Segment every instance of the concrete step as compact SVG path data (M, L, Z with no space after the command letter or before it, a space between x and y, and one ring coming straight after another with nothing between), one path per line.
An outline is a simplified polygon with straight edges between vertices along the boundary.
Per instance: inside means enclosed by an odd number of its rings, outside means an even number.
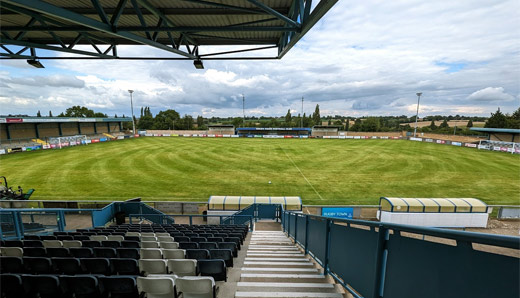
M299 253L301 254L283 254L277 253L279 254L273 253L249 253L248 251L247 256L262 257L303 257L306 255Z
M243 273L242 272L241 277L248 278L273 278L294 279L325 279L325 275L313 274L268 274L260 273L262 274L256 273Z
M234 297L239 297L243 298L247 297L252 298L293 298L291 297L306 298L318 297L325 298L343 298L343 295L339 293L314 293L292 292L236 292Z
M311 267L315 265L311 262L294 262L268 261L244 261L244 265L259 265L278 266L288 267L299 266L307 266Z
M279 283L261 282L238 282L237 285L239 287L250 287L273 288L311 288L330 289L334 289L334 285L333 284L323 283L291 283L283 282Z
M245 267L241 268L242 271L253 272L295 272L318 273L318 269L316 268L285 268L265 267Z
M292 262L302 262L309 261L309 258L268 258L270 257L264 258L251 257L247 257L243 260L248 261L272 261L279 262L277 261Z
M291 255L301 254L301 252L299 251L293 250L282 250L284 251L276 250L249 250L251 249L247 250L247 253L264 254L273 254L271 255L280 254L293 254Z

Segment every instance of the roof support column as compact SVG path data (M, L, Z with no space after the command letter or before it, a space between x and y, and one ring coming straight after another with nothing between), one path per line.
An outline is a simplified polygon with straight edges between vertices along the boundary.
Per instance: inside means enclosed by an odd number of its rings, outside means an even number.
M63 136L62 128L62 124L60 121L58 124L59 136Z
M38 123L35 123L34 125L35 135L38 140L40 137L38 125Z
M94 126L94 133L97 134L98 133L97 130L97 123L95 122L93 122Z
M81 122L78 122L77 125L78 134L82 134L81 127Z
M112 132L110 130L110 122L107 122L107 133L108 133Z

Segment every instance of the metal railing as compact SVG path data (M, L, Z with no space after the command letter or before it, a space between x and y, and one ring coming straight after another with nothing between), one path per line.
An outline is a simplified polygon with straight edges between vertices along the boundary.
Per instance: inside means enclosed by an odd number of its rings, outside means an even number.
M518 298L520 294L519 282L520 278L520 238L515 237L430 228L356 220L338 219L283 211L282 216L282 223L284 231L323 267L325 274L329 274L355 297L392 298L415 297L429 298L450 297L491 297ZM509 251L509 256L496 253L504 250Z
M220 225L246 224L248 224L251 232L254 228L254 216L250 215L235 215L231 216L225 215L186 215L182 214L172 215L168 215L154 214L156 215L148 214L129 214L129 223L132 224L137 220L139 224L142 220L149 220L152 218L154 218L153 222L161 224L169 224L166 220L167 218L185 217L189 219L189 225L193 225L193 218L204 218L210 217L219 218Z

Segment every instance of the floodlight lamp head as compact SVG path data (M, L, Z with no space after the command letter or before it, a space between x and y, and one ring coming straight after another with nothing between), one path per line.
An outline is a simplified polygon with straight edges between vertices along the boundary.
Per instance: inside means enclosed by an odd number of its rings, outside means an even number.
M203 61L199 59L195 59L193 63L196 69L204 69L204 67L202 62Z
M41 63L41 62L35 59L30 59L26 61L28 62L27 63L32 66L36 68L45 68Z
M417 96L421 96L422 94L422 92L420 92L416 93Z
M135 90L128 90L128 91L131 95L134 91Z

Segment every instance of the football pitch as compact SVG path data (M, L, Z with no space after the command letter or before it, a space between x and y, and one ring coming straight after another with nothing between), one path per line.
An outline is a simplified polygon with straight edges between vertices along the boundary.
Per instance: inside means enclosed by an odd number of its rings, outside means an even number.
M279 139L148 137L51 150L5 155L0 157L0 175L6 176L14 190L19 184L26 190L33 188L37 189L31 199L82 200L124 200L136 197L150 200L205 201L212 195L271 196L301 196L304 204L378 204L380 196L411 197L477 197L490 204L518 204L520 200L520 156L444 145L396 140Z

